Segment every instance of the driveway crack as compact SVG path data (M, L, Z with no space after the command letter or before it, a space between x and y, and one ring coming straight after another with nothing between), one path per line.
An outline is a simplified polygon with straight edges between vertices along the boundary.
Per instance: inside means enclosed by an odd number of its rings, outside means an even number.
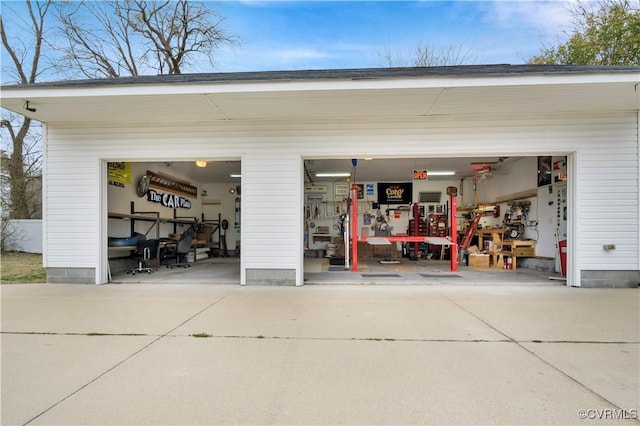
M24 423L23 425L28 425L51 410L105 376L153 345L162 339L168 336L174 331L219 303L226 298L228 294L225 295L216 300L180 323L176 326L164 333L158 336L150 342L107 369L89 381L72 392L62 398L47 408Z
M551 368L589 392L596 396L617 409L624 410L619 405L611 401L582 382L560 368L556 366L522 344L532 342L539 343L543 343L543 341L519 341L500 330L485 320L450 298L446 295L441 293L443 297L459 308L487 326L527 352ZM563 341L553 342L548 343L600 343L607 344L620 342L568 342Z

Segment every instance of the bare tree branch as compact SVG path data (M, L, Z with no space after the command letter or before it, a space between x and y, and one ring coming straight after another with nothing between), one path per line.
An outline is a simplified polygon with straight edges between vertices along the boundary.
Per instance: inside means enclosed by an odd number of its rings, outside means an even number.
M464 51L462 45L452 45L443 49L437 49L426 45L418 47L406 57L402 51L394 51L387 49L378 53L379 62L381 67L404 67L408 66L421 67L448 66L468 64L474 62L469 53Z
M68 41L64 56L66 65L77 70L87 77L115 77L123 75L139 75L151 72L158 74L180 74L185 67L196 63L196 58L204 56L212 62L213 52L223 43L233 44L234 40L221 26L222 19L217 19L217 14L203 3L184 0L160 1L133 0L127 1L117 0L103 3L84 2L74 8L66 4L59 8L59 18Z

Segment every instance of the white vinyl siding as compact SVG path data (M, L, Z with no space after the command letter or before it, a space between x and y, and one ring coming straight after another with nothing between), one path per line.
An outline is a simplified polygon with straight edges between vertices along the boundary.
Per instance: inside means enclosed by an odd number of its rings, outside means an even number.
M638 161L638 132L637 123L632 120L630 115L628 120L600 125L593 123L589 126L589 134L583 136L584 142L579 151L579 160L577 182L577 211L578 239L580 247L579 268L586 270L597 270L638 269L638 216L639 212ZM606 244L614 244L617 248L613 251L605 251L602 246Z
M301 178L299 155L276 149L265 150L263 147L247 153L242 158L242 202L243 214L242 231L243 243L242 250L245 255L244 265L248 268L259 269L296 269L302 238L301 231L302 221L300 193ZM269 146L268 142L261 145Z
M48 124L46 177L46 267L98 267L101 243L99 229L103 214L100 210L100 160L147 161L155 160L176 161L203 158L242 158L242 268L269 268L296 269L300 281L302 264L302 158L358 158L373 156L402 158L495 155L564 155L576 152L577 176L569 176L578 181L575 194L574 225L579 229L576 265L585 270L638 270L638 121L636 112L606 114L537 115L523 116L416 117L411 119L361 120L274 121L236 122L158 123L104 126ZM616 251L604 253L602 244L616 244Z

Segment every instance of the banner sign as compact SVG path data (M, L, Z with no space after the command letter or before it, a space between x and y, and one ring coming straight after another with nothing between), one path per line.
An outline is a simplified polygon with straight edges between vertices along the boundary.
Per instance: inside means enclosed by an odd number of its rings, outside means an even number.
M149 186L174 192L188 197L197 198L197 188L189 183L167 175L152 172L147 170L146 174L150 177L150 181Z
M119 187L124 187L124 184L131 184L131 163L127 162L108 162L108 184Z
M191 201L185 198L178 195L166 193L159 193L154 190L149 190L147 193L147 199L148 201L162 204L164 207L173 208L179 208L190 209L192 205Z
M412 203L412 182L394 183L380 183L378 185L378 202L381 204L397 204Z

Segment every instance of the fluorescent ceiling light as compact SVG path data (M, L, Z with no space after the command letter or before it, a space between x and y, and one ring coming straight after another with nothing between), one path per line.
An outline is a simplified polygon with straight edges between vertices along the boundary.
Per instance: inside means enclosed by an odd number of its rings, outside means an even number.
M453 171L427 171L428 176L450 176L455 175L455 172Z
M242 175L240 174L230 174L229 176L232 178L241 178Z
M318 177L348 177L352 174L349 172L335 172L333 173L316 173L315 176Z

